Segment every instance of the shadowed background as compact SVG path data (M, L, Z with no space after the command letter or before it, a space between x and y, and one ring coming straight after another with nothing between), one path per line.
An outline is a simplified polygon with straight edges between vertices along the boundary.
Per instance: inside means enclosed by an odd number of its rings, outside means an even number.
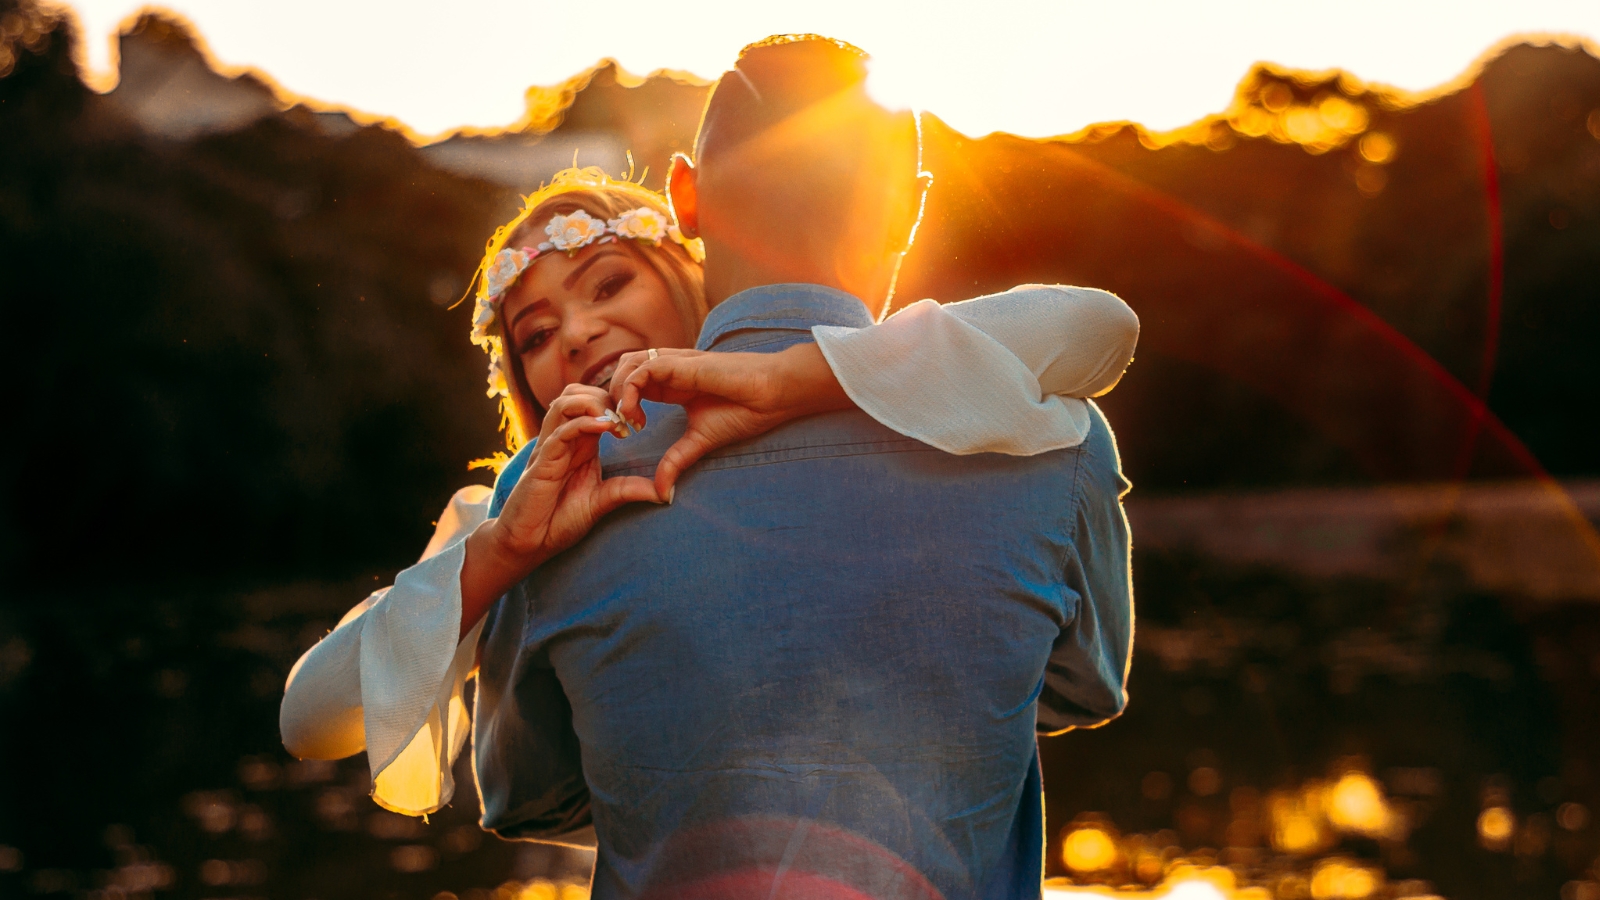
M1252 69L1227 110L1175 133L1106 125L1060 139L968 138L926 116L927 164L937 179L899 298L955 300L1035 280L1116 290L1144 322L1138 359L1106 407L1131 477L1140 624L1128 714L1101 730L1043 740L1052 874L1092 883L1158 885L1181 865L1224 866L1277 897L1542 896L1599 900L1600 802L1600 563L1592 524L1600 514L1600 353L1600 60L1581 46L1512 46L1432 96L1398 94L1341 74ZM276 738L276 706L289 665L351 605L414 558L445 500L500 443L461 297L487 237L528 190L573 159L626 172L629 154L657 188L669 153L689 147L706 85L664 77L637 79L607 64L531 96L524 129L416 145L396 131L294 103L250 76L218 76L182 24L147 15L121 36L121 82L104 96L86 88L72 62L70 28L32 3L0 0L0 291L4 306L4 516L0 520L0 766L0 894L422 898L583 880L584 854L502 844L477 834L470 794L425 825L377 810L365 796L365 759L319 766L289 761Z

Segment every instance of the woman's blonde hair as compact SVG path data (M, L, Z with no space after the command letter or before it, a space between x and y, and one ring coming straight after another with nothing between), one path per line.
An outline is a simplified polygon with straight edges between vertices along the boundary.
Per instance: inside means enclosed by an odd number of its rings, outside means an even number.
M548 240L543 230L551 217L581 210L603 222L644 206L671 218L671 209L665 197L633 181L611 178L597 167L567 169L557 173L549 184L525 198L522 210L509 222L497 229L487 246L478 274L483 274L505 247L532 246ZM698 241L663 240L654 245L641 241L617 241L655 271L667 286L671 299L689 334L697 334L707 313L702 268L698 260ZM480 342L498 364L491 362L491 394L501 393L502 425L508 449L513 453L537 435L544 411L532 395L521 366L509 356L497 304L487 340ZM487 297L486 278L480 278L479 298ZM504 378L504 392L499 391L497 375Z

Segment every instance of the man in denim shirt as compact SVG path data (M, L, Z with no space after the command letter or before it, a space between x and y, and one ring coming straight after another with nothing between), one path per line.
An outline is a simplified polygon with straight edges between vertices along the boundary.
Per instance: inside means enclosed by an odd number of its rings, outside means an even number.
M595 897L1038 897L1044 840L1036 734L1099 724L1121 712L1133 625L1123 481L1111 430L1095 408L1091 433L1081 446L1030 457L949 455L891 431L856 410L813 415L708 456L683 476L672 506L626 508L605 520L585 541L542 566L489 612L482 647L474 747L486 826L506 836L555 838L592 824L598 841ZM882 301L891 293L897 254L908 246L920 198L910 117L886 116L865 98L860 54L837 42L805 38L749 49L713 92L697 144L699 170L676 164L670 186L681 224L708 242L707 293L714 306L700 335L699 350L776 352L811 339L812 326L870 324L865 300ZM608 477L648 473L693 424L681 407L651 406L649 428L627 442L602 441L601 462ZM500 476L493 514L527 463L522 452Z

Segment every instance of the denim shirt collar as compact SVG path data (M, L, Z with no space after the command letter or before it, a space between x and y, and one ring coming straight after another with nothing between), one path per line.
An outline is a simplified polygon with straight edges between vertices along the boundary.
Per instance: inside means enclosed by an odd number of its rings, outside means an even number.
M770 332L788 332L786 344L810 339L810 329L816 325L865 327L874 323L862 301L848 293L821 285L802 283L788 283L747 289L729 297L709 312L696 345L697 349L729 352L752 349L781 337Z

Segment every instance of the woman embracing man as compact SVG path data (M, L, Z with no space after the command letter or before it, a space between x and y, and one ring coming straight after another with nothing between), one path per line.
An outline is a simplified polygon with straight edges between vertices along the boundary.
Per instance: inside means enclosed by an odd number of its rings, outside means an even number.
M420 562L353 609L291 672L280 718L286 747L302 758L369 754L376 803L401 813L425 815L450 801L453 763L470 735L485 827L507 837L597 843L595 897L1038 897L1043 833L1034 735L1101 723L1122 711L1133 620L1122 478L1109 428L1089 398L1111 390L1132 358L1139 321L1122 301L1103 290L1031 285L949 306L922 300L877 323L867 310L887 309L928 188L914 115L886 113L866 98L864 54L845 43L815 36L780 36L749 47L709 97L692 161L675 158L666 197L592 169L562 171L488 241L470 338L489 355L490 393L502 399L508 448L494 487L467 487L454 496ZM474 676L479 684L470 716L463 691Z

